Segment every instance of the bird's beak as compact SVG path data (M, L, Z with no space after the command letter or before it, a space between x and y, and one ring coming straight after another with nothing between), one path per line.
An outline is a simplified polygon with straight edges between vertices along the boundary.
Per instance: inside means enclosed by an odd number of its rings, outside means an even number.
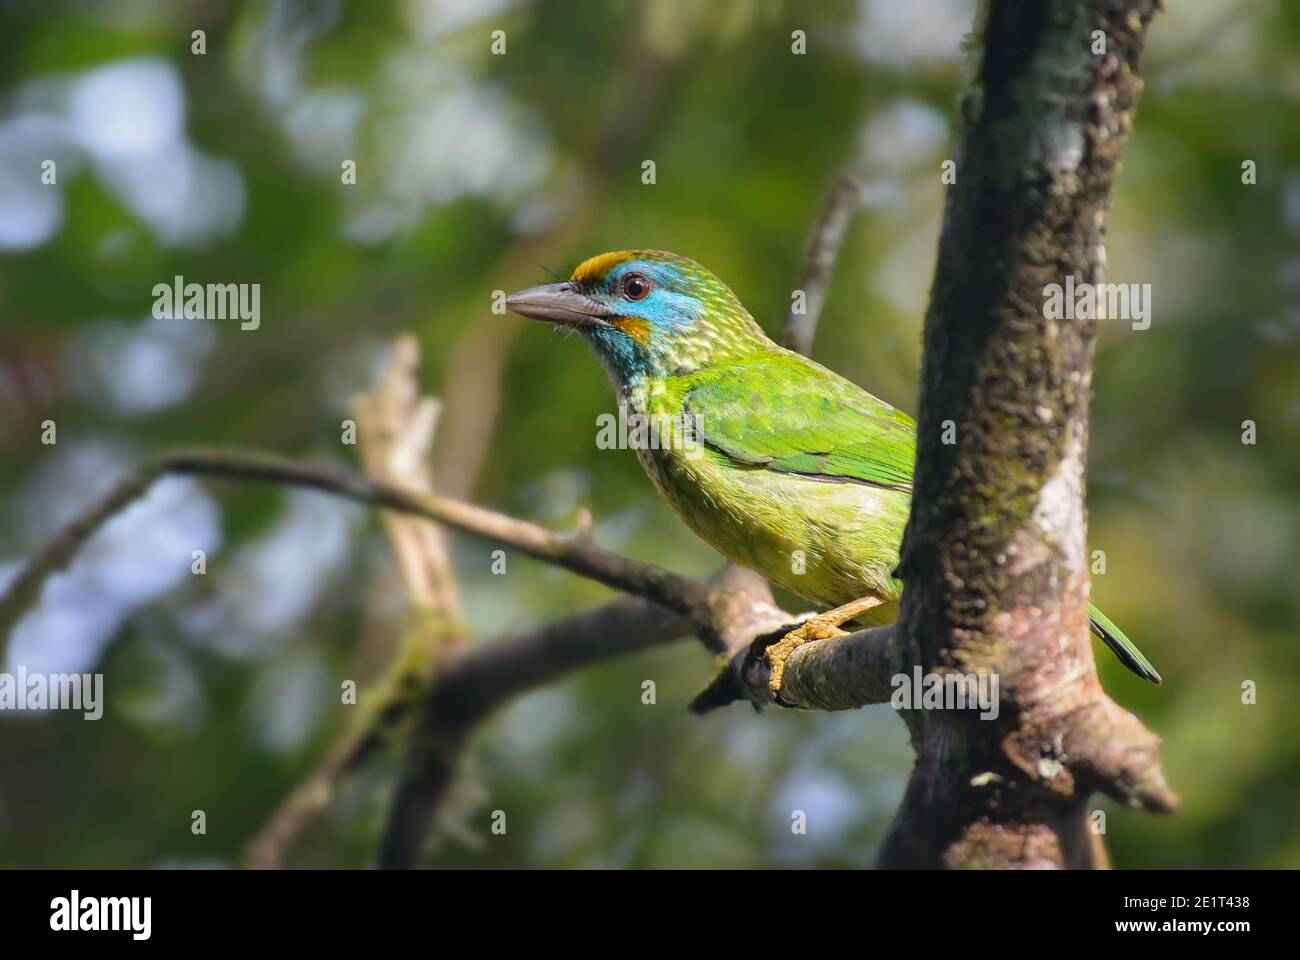
M506 298L505 304L508 309L522 316L572 327L598 327L609 326L608 318L614 314L609 308L577 290L568 282L563 282L532 287L515 293Z

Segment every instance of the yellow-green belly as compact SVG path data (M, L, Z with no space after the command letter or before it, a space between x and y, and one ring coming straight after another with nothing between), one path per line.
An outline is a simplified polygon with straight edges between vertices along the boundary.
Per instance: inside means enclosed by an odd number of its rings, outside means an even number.
M898 551L909 507L908 494L861 483L825 481L760 468L739 466L708 449L694 460L679 451L637 451L648 475L677 514L699 536L732 562L751 568L770 581L821 607L833 607L870 594L886 602L865 619L873 624L895 620L901 583L889 576L898 563Z

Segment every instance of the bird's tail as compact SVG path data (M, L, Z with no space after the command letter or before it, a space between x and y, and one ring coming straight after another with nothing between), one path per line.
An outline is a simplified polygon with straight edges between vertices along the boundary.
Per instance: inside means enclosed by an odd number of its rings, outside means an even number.
M1093 604L1089 608L1091 629L1117 656L1126 667L1139 676L1158 685L1162 683L1162 678L1153 666L1130 639Z

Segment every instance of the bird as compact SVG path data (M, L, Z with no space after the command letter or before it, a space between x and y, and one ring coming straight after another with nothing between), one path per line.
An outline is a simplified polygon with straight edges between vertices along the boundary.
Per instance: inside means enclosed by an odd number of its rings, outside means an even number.
M845 622L873 626L895 621L903 584L894 575L910 508L917 428L913 418L824 366L771 340L728 286L698 262L663 250L627 250L599 254L579 263L568 279L525 289L506 297L505 306L516 314L576 331L598 357L629 421L639 427L638 442L629 443L658 492L688 528L733 563L746 567L822 610L766 648L771 694L779 700L787 657L804 642L842 635ZM1094 605L1089 607L1091 629L1134 674L1159 685L1161 676L1131 640Z

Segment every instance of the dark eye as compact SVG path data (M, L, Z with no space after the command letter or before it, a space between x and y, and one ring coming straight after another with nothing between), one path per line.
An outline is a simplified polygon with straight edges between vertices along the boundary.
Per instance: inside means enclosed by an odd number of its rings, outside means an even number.
M633 273L625 277L622 282L623 293L626 298L633 301L643 300L648 294L650 290L650 284L647 278L641 274Z

